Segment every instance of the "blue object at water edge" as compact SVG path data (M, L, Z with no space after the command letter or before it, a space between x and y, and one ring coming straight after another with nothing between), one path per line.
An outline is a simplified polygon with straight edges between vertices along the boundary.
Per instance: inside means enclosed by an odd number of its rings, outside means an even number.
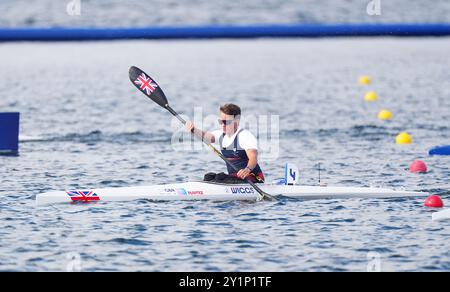
M450 145L446 145L448 146L441 146L432 148L429 152L429 155L450 155Z
M190 39L221 38L249 38L272 37L357 37L386 36L409 37L450 36L450 23L432 23L400 24L396 23L376 24L310 24L297 23L299 24L223 25L185 26L163 26L132 28L75 28L71 27L49 28L0 28L0 41L84 41L130 39Z
M19 129L19 125L20 113L16 112L10 113L0 113L0 154L14 154L18 153L19 147L18 143Z

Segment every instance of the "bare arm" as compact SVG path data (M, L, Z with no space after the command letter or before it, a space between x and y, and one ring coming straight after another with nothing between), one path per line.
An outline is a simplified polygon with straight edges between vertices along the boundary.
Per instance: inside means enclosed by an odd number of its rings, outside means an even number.
M215 142L215 137L212 133L204 131L195 127L193 123L191 121L187 121L189 122L186 122L186 130L189 132L191 132L198 137L199 137L203 140L213 143Z
M253 170L256 166L258 162L257 155L257 150L255 149L249 149L245 151L249 159L249 161L247 166L251 169Z
M244 179L251 173L250 169L253 170L256 166L258 162L257 159L257 150L255 149L249 149L245 151L249 159L249 161L246 168L239 170L239 173L238 171L237 175L239 178Z

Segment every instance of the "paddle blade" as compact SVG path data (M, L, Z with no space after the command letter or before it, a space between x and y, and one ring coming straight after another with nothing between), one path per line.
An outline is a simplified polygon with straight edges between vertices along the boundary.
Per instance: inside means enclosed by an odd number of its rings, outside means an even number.
M164 93L158 84L149 76L144 72L138 68L132 65L129 70L129 76L130 80L135 86L139 90L155 102L162 107L166 108L166 105L168 105L168 101Z

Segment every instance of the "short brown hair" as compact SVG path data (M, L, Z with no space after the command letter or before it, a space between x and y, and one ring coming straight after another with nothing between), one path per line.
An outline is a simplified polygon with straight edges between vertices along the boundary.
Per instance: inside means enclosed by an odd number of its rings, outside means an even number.
M228 115L239 116L241 115L241 111L240 107L234 104L228 103L230 104L225 104L221 106L220 107L220 111Z

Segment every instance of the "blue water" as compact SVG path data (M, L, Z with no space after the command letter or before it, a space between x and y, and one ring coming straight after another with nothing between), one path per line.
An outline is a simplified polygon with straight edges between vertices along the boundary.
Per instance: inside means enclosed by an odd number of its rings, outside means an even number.
M205 115L216 115L219 104L230 101L240 103L246 115L278 115L280 128L279 156L261 162L270 182L283 175L283 163L290 160L301 168L301 183L313 185L318 183L317 163L322 162L322 180L330 185L371 186L422 190L440 194L449 203L449 157L427 157L428 150L431 146L450 144L450 128L448 117L450 107L449 38L405 39L371 39L310 40L290 39L281 40L153 41L78 43L0 43L0 111L21 111L21 143L19 157L0 157L0 270L39 271L58 271L73 270L98 271L366 271L371 264L371 253L376 253L382 271L419 271L450 270L449 223L431 223L432 211L423 207L423 198L378 200L359 199L304 201L282 199L277 202L244 203L240 202L185 202L159 203L144 201L87 205L64 205L36 208L34 202L35 195L44 191L83 188L120 187L184 181L201 178L206 171L221 171L225 167L209 150L175 151L171 145L173 129L171 116L147 99L131 85L127 75L129 66L138 65L159 82L175 109L192 117L195 107L201 106ZM411 175L406 169L415 158L427 162L429 173L422 175ZM401 130L413 134L414 144L401 146L394 144L395 137ZM396 117L389 123L378 121L375 114L382 108L389 108ZM376 90L380 96L378 103L367 104L362 99L367 90ZM370 87L362 87L356 82L361 74L369 74L375 82Z

